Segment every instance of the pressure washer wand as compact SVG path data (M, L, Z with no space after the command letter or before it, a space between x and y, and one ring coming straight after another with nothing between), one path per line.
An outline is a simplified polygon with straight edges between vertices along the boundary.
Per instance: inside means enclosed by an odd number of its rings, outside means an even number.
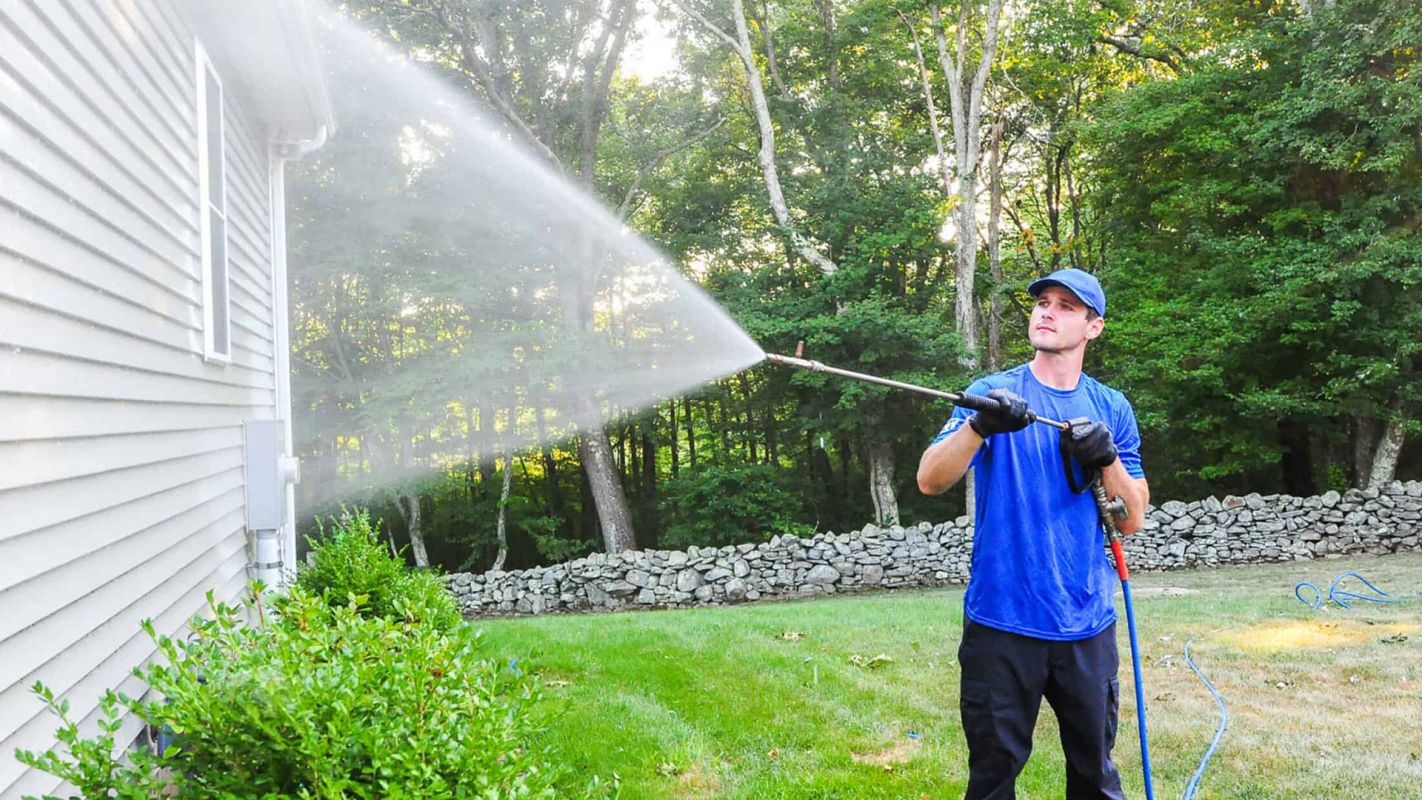
M817 361L768 353L765 358L771 363L867 382L944 399L956 405L978 411L995 411L1000 408L996 400L987 397L963 393L945 391L829 366ZM1065 431L1069 426L1065 423L1038 416L1029 412L1032 421L1052 426Z

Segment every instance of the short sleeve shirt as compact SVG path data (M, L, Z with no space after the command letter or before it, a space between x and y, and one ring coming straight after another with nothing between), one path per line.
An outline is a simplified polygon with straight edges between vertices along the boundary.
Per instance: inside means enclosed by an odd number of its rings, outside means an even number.
M1034 423L1021 431L990 436L974 456L976 513L971 575L965 599L965 616L981 625L1037 638L1067 641L1092 637L1115 622L1114 574L1104 550L1104 535L1091 492L1073 494L1066 479L1058 429ZM1134 478L1144 477L1140 456L1140 438L1134 411L1123 394L1083 374L1074 390L1059 390L1040 383L1027 364L977 380L967 390L972 395L1004 387L1022 396L1037 415L1060 421L1083 417L1105 422L1111 430L1123 467ZM973 411L958 407L933 442L938 442L966 423Z

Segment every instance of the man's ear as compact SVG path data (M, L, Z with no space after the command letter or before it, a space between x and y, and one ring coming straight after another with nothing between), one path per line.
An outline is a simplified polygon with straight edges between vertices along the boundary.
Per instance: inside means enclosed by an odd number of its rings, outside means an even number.
M1104 329L1105 321L1103 317L1097 317L1089 322L1085 332L1085 336L1088 341L1093 340L1100 336Z

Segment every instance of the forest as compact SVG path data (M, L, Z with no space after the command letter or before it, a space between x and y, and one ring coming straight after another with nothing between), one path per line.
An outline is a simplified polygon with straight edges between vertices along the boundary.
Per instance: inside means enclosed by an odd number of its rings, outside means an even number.
M1030 280L1068 265L1098 275L1110 301L1105 334L1087 350L1087 373L1125 392L1137 411L1153 501L1256 492L1300 495L1421 477L1422 302L1422 7L1413 0L922 0L345 0L341 12L479 103L515 143L657 248L767 351L790 352L804 340L807 356L839 367L949 390L1032 357L1025 333ZM398 203L389 185L438 193L439 173L390 143L419 122L390 114L352 121L288 178L295 448L304 465L298 497L303 533L313 536L343 504L367 506L413 564L451 570L516 569L602 551L760 542L778 534L940 521L965 513L962 491L925 498L913 483L917 459L950 411L930 398L761 365L639 408L601 403L602 424L565 437L547 433L543 416L511 413L497 392L474 393L434 414L409 415L403 375L451 334L427 299L446 275L420 266L449 256L438 226L411 225L396 242L335 231L353 203ZM482 330L474 299L460 315L491 350L545 332ZM401 481L382 480L381 462L399 464ZM353 164L380 181L352 187Z

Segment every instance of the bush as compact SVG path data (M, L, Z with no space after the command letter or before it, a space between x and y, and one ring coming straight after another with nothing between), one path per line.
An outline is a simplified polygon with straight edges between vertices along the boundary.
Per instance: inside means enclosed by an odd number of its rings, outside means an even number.
M321 541L307 541L312 549L309 563L296 576L295 587L334 604L350 604L353 598L365 598L359 606L362 615L414 622L425 622L446 631L459 624L461 618L456 602L433 573L410 569L403 560L394 556L380 539L378 525L372 524L368 511L356 510L334 521L330 536Z
M536 746L536 732L527 721L527 707L539 698L534 688L519 676L478 657L479 636L465 625L448 629L369 614L361 601L332 605L298 587L283 604L284 617L265 628L246 626L238 610L209 600L211 619L196 619L188 640L158 635L146 624L162 658L136 672L163 701L121 700L126 707L152 725L169 727L179 737L160 759L145 755L120 764L112 756L112 740L78 747L68 737L73 763L53 754L20 754L21 760L80 785L86 797L146 797L154 786L153 767L170 767L172 790L186 798L548 798L568 795L558 788L571 777L552 767L549 754ZM571 794L608 794L608 788L595 782ZM38 685L37 689L56 711L65 711Z
M40 682L31 689L62 722L55 738L68 749L67 758L53 750L38 754L22 750L16 750L17 759L27 765L55 775L78 791L77 798L116 798L120 800L144 800L164 796L170 782L159 770L160 760L143 751L133 753L131 759L125 762L116 757L116 735L123 725L123 707L132 702L109 690L101 698L99 727L100 733L92 739L82 739L78 725L69 715L69 701L57 701L52 692ZM35 800L30 795L24 800Z
M803 505L799 497L784 487L783 470L767 465L708 466L685 472L663 484L662 513L676 521L669 526L659 543L662 547L715 546L766 541L776 534L808 532L810 526L794 523L795 514Z

